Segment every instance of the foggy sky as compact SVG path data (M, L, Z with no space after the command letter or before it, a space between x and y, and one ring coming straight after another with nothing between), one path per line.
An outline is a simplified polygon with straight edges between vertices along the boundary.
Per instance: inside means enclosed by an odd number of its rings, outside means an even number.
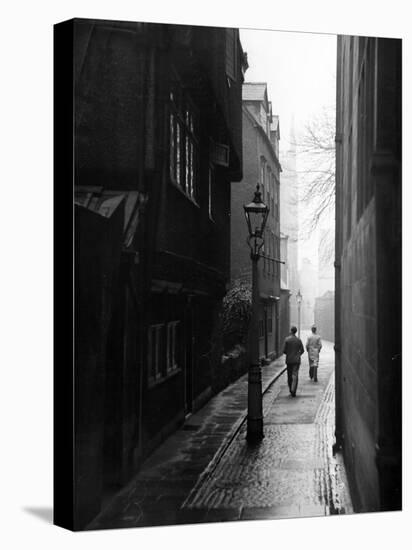
M321 111L324 106L335 106L336 50L336 35L319 34L261 30L241 29L240 34L243 49L248 55L249 67L245 75L245 81L268 82L268 94L273 106L273 112L280 116L281 142L281 149L287 149L289 140L291 119L294 114L297 133L307 121Z
M336 35L263 30L241 29L240 36L243 49L248 55L249 67L245 75L245 82L268 82L268 98L272 103L273 114L280 115L280 161L282 164L282 151L289 149L290 143L291 120L294 120L294 126L297 142L306 123L321 113L324 108L335 108L336 81ZM299 243L299 265L304 257L309 257L317 267L317 255L318 239L315 231L310 239ZM297 158L297 170L302 169ZM301 207L300 214L304 214ZM331 227L334 220L330 220Z

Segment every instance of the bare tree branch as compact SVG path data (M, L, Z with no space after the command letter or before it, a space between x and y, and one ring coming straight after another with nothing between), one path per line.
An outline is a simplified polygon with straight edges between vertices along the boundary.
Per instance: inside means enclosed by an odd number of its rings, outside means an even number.
M300 169L296 172L299 176L299 186L297 195L294 200L294 204L300 203L305 205L305 217L300 224L300 231L303 238L308 238L318 227L329 226L319 245L320 249L320 261L327 262L333 258L334 250L334 232L329 221L334 217L335 201L335 109L331 107L324 109L319 116L307 122L300 136L292 145L296 147L296 151L299 161Z

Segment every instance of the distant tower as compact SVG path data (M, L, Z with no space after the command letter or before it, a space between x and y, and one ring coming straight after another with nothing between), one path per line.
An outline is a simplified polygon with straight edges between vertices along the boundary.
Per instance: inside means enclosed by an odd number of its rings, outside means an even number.
M288 149L281 154L282 173L280 189L280 225L281 233L287 237L287 256L288 260L287 271L287 278L289 285L289 289L292 293L290 301L290 319L292 324L297 324L297 317L296 294L299 288L298 263L298 235L299 231L298 210L298 180L296 166L296 162L297 158L294 115L292 115L290 127L290 133Z
M302 298L301 315L301 325L303 329L309 329L314 321L314 313L315 299L318 295L317 272L311 260L305 257L302 261L302 266L299 275L300 288L303 299Z

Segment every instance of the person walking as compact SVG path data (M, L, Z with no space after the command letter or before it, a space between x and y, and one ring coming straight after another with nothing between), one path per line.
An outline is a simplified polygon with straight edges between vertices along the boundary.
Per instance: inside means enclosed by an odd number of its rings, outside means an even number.
M313 382L318 382L317 373L319 361L319 355L322 348L322 344L320 336L316 334L317 328L314 324L311 328L312 334L307 338L306 347L306 351L308 352L309 364L309 377L315 381Z
M289 390L292 397L295 397L298 383L298 376L301 360L301 356L304 352L303 342L296 336L297 328L293 325L290 331L290 335L285 338L283 349L283 352L286 356L287 373Z

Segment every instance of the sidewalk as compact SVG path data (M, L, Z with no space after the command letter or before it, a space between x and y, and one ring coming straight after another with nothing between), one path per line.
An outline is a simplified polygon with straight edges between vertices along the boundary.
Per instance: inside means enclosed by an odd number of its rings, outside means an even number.
M238 432L246 421L247 403L248 374L246 374L215 396L201 409L190 417L183 426L168 438L145 462L136 476L86 528L93 529L164 525L199 522L212 520L204 519L207 513L196 510L180 510L183 503L196 487L201 486L214 469ZM265 394L270 387L282 374L285 370L284 358L282 357L262 367L262 389Z
M185 425L165 441L147 460L138 474L128 485L87 528L92 529L183 524L203 522L296 517L351 513L352 509L344 468L340 457L331 456L334 433L334 353L332 344L324 341L317 384L308 379L307 353L302 357L297 394L293 399L289 394L283 357L262 368L264 427L265 438L258 446L250 447L246 441L247 374L225 389L188 420Z

